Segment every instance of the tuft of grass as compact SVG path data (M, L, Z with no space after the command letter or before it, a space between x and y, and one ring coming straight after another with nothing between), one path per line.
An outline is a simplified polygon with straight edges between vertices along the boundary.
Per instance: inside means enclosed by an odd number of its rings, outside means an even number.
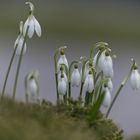
M42 105L29 104L25 104L21 102L14 102L10 99L9 98L5 98L4 100L0 102L0 139L3 140L38 140L73 140L86 140L84 139L93 140L122 140L123 138L122 130L121 130L109 119L105 119L103 115L100 112L99 114L96 121L94 123L90 123L87 118L90 109L82 108L78 106L73 106L59 105L55 106L48 102L43 102Z

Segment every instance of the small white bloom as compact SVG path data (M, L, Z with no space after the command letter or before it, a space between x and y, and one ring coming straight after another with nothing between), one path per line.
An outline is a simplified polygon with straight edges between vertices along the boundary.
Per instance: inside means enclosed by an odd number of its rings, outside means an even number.
M104 60L103 66L104 64L103 69L103 74L107 77L111 77L112 78L114 74L113 69L113 64L111 56L106 56Z
M84 86L85 90L89 92L90 93L93 91L94 87L94 82L92 73L89 72L89 73L86 78L84 84Z
M99 70L103 70L104 66L105 53L105 51L103 51L100 56L98 62L98 66ZM97 57L99 53L100 52L97 52L97 56L95 56L96 61L97 61Z
M59 72L58 75L58 81L62 80L61 79L61 75L63 74L64 75L64 79L67 85L68 83L68 79L66 74L63 70L63 72Z
M108 88L110 91L111 93L113 89L113 84L111 78L109 78L107 84Z
M99 70L103 71L104 76L112 78L114 74L113 69L113 64L111 56L108 54L106 56L106 51L103 51L100 57L99 56L98 66Z
M28 97L27 101L28 100L30 102L34 103L38 103L40 98L39 97L39 91L38 78L38 74L39 76L38 71L31 71L26 77L25 82L25 86L26 94Z
M29 26L28 33L27 34L29 38L33 38L32 37L35 31L36 33L40 38L41 36L41 34L42 30L41 32L41 27L39 23L36 19L33 14L34 10L34 5L30 2L25 3L28 4L29 4L31 12L25 23L23 28L23 32L24 36L25 36L27 29Z
M60 52L60 58L58 60L57 67L59 72L61 65L63 65L63 64L67 66L68 69L69 67L68 62L63 50L61 51Z
M73 69L75 70L72 72L71 78L71 82L72 86L77 86L78 87L80 85L81 81L81 77L80 73L78 69L78 67Z
M109 107L111 103L111 95L109 90L107 86L104 90L105 90L105 94L103 102L103 106L105 107Z
M63 78L61 74L61 78L58 82L58 93L61 95L65 95L67 91L67 83L65 81L64 76Z
M133 69L130 77L130 82L133 89L136 90L140 89L140 75L138 69Z

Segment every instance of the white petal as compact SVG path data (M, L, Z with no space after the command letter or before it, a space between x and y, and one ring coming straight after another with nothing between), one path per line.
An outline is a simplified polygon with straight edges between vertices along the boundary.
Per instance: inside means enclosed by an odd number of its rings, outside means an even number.
M90 77L86 76L84 84L84 88L86 92L88 89L89 78Z
M32 37L34 33L35 27L33 18L31 18L29 22L29 26L28 35L29 38L33 38Z
M103 103L104 107L109 107L111 103L111 95L108 88L106 88L106 90Z
M108 81L107 85L108 83L108 87L110 91L111 93L113 89L113 84L111 78L110 79L109 77Z
M62 80L61 79L61 75L63 74L64 75L64 79L67 85L68 83L68 79L66 73L64 71L63 73L59 72L58 75L58 81Z
M138 71L139 70L133 70L131 75L130 78L131 85L134 90L136 90L140 89L140 75Z
M88 75L85 80L84 85L84 89L90 93L93 91L94 87L93 77L90 75Z
M65 80L62 78L58 83L58 93L62 95L65 95L67 90L67 86Z
M39 23L34 16L34 22L36 34L40 37L41 37L41 31L42 33L41 28L41 27Z
M31 79L33 80L29 80L27 83L27 89L29 94L37 94L37 90L38 90L37 84L35 80L36 79Z
M65 64L67 67L68 69L69 67L68 62L65 55L60 55L60 57L58 61L58 67L57 65L58 71L60 70L60 66L61 64Z
M93 91L94 87L93 78L91 77L90 76L89 81L88 92L91 93Z
M103 73L106 77L111 77L112 78L114 74L113 69L113 65L112 58L110 56L106 56L103 63L103 69L102 67Z
M103 70L104 66L105 53L105 51L103 51L99 58L98 63L98 68L101 70Z
M78 69L74 69L74 70L71 77L71 82L72 86L79 86L81 81L81 76Z
M29 17L28 17L23 27L23 35L25 36L27 29L27 28L29 24Z

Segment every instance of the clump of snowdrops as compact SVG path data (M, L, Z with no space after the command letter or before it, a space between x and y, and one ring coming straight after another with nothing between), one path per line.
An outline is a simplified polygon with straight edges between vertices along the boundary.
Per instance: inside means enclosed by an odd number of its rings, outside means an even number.
M111 54L111 47L110 49L108 43L104 42L99 42L94 45L90 52L90 56L88 57L82 57L81 56L79 60L74 60L69 64L67 59L65 53L66 46L62 47L61 47L55 52L54 56L55 72L56 83L57 103L59 104L63 103L67 105L76 104L84 108L90 108L91 110L90 114L90 118L93 122L97 115L100 111L101 106L103 106L108 109L105 115L107 118L117 98L127 81L130 80L131 85L132 89L136 90L140 89L140 75L138 70L138 66L135 60L132 57L131 62L132 64L128 73L124 79L121 83L114 97L110 97L113 90L113 85L112 80L114 75L113 64L113 59L117 57L116 56ZM79 88L79 95L77 99L72 99L72 94L77 94L75 93L71 93L71 88L75 87Z
M73 108L73 106L88 110L88 118L92 123L97 118L100 111L101 106L107 107L107 111L104 116L108 117L109 114L118 96L122 90L127 81L130 80L132 88L136 90L140 89L140 75L138 70L138 66L135 60L131 59L132 64L128 73L124 79L121 83L114 97L110 96L113 90L113 85L112 80L114 76L113 61L114 55L111 54L111 50L109 47L108 43L104 42L97 42L92 49L91 47L90 55L87 57L83 56L78 59L80 60L74 60L69 64L65 54L66 46L58 48L54 54L55 77L56 83L56 88L57 106L62 105ZM37 36L41 37L41 27L34 15L34 9L35 11L34 5L30 2L26 2L30 9L28 18L25 22L21 21L19 25L19 34L15 42L13 53L11 58L5 78L3 87L2 91L1 100L2 100L4 96L8 78L9 76L12 65L15 55L19 57L13 88L12 100L15 100L18 81L21 65L23 57L26 52L27 48L27 38L31 39L36 31ZM36 69L27 74L25 81L25 93L26 103L31 103L41 104L41 100L39 94L39 86L38 79L39 73ZM79 88L78 98L72 98L73 93L71 89L74 87Z

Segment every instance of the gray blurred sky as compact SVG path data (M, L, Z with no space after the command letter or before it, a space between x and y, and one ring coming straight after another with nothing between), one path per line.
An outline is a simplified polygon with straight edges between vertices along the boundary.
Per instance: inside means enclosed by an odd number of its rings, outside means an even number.
M118 57L114 62L115 76L113 80L114 82L114 87L113 96L122 79L127 73L131 64L130 60L132 56L140 63L140 48L139 50L140 42L140 1L136 0L121 1L117 0L116 1L110 0L105 1L83 0L36 0L32 0L35 6L35 15L42 27L43 33L41 38L34 37L33 39L27 41L28 49L23 61L21 73L18 85L17 99L24 99L24 77L31 69L39 69L40 73L40 80L41 96L52 101L56 100L55 89L53 85L55 83L53 74L54 70L53 63L53 52L60 46L65 45L69 46L66 52L69 62L80 57L85 55L88 56L91 46L98 41L105 41L109 43L112 50ZM25 21L27 17L29 8L25 5L25 1L13 0L11 1L5 0L0 2L0 72L1 77L0 88L2 88L5 74L13 48L14 42L17 36L18 30L18 25L20 20ZM139 91L134 93L130 87L129 81L124 88L113 109L110 117L112 117L125 131L128 136L136 133L140 133L140 112L139 108L140 104L140 96ZM9 79L7 93L11 94L16 66L18 58L16 56ZM73 96L78 96L75 92Z

